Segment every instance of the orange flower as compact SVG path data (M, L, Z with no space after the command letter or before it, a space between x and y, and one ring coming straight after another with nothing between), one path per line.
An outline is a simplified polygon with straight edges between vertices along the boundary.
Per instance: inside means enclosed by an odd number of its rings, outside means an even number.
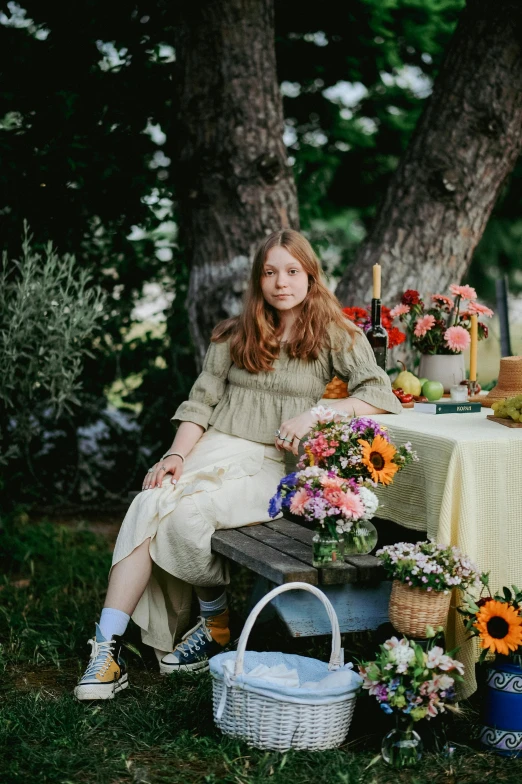
M398 465L392 461L396 453L396 448L380 435L377 435L371 444L367 441L359 438L358 442L362 447L362 462L368 469L373 480L381 483L387 485L393 482L393 478L398 469Z
M510 651L516 651L518 647L522 645L522 619L518 611L507 603L492 600L481 606L477 616L477 620L474 625L478 629L481 647L485 649L489 648L490 652L508 655Z

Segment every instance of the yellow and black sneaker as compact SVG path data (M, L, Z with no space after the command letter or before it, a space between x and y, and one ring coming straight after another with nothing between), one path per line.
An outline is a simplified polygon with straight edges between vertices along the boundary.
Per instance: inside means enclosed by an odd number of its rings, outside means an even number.
M208 671L210 658L220 652L228 645L230 640L229 619L229 613L228 609L218 615L210 618L199 617L197 625L185 634L179 644L175 647L173 652L163 657L160 662L160 673L165 674L181 671L199 673Z
M128 687L128 677L125 663L120 656L122 642L121 637L116 635L110 640L106 640L103 636L97 623L95 638L88 641L91 646L91 651L89 663L85 672L74 691L74 696L80 701L113 699L116 694Z

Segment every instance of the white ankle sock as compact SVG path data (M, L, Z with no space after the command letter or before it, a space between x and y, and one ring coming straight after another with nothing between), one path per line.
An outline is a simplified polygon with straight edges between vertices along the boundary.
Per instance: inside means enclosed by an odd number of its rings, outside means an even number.
M220 614L227 609L227 595L225 590L223 594L213 601L205 602L198 597L200 608L200 615L204 618L209 618Z
M105 639L108 640L112 639L113 635L117 635L120 636L124 634L130 619L130 616L124 612L117 609L109 608L103 608L99 623L100 630Z

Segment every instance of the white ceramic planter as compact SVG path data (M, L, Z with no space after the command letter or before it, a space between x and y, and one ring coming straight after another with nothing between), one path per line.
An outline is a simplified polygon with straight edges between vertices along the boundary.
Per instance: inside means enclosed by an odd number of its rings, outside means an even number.
M441 382L443 384L445 392L450 392L450 387L455 384L459 384L466 376L464 358L463 354L455 354L451 355L437 354L432 355L424 354L421 357L418 373L419 377Z

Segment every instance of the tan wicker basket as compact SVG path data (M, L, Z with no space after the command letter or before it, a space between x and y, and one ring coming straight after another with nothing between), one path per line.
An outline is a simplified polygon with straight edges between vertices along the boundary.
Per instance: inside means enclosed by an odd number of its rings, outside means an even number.
M446 625L450 603L451 593L437 592L433 591L429 592L421 588L408 586L395 579L392 584L392 590L389 605L389 620L398 632L411 637L426 638L426 626L430 625L434 628Z
M323 394L323 399L336 399L345 398L349 396L348 388L347 384L337 377L335 376L327 385Z

